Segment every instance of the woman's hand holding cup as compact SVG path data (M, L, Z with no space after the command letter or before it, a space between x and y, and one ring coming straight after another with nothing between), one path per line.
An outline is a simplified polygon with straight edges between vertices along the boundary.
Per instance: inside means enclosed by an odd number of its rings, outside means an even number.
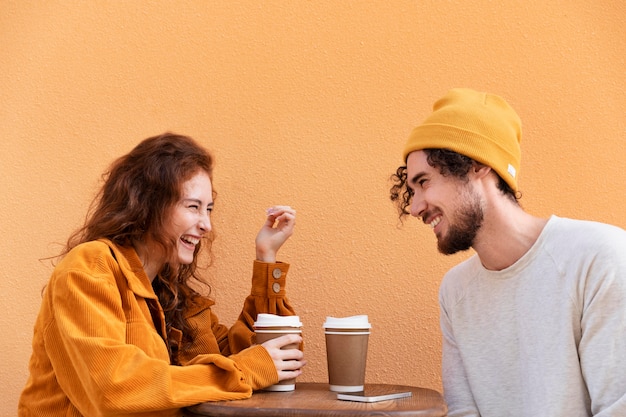
M302 342L302 337L297 334L287 334L267 341L261 344L268 352L273 361L279 376L279 381L294 379L302 374L302 367L306 365L303 352L297 348Z

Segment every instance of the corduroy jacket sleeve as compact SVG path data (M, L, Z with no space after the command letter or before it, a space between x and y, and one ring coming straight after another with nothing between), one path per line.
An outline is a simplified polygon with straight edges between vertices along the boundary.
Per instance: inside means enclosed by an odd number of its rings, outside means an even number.
M289 264L280 262L274 263L269 263L254 261L253 267L251 292L244 302L242 310L237 321L230 329L224 325L220 324L215 314L209 308L214 302L206 300L204 307L198 306L191 313L188 319L198 331L194 345L186 351L179 354L180 362L185 363L192 360L196 355L213 351L217 349L226 356L240 352L256 343L253 325L258 313L267 313L285 316L296 314L286 296L285 288ZM210 328L211 333L207 333Z
M229 330L228 345L230 352L236 353L256 342L256 336L253 329L253 325L259 313L266 313L284 316L295 315L295 311L287 299L285 289L287 276L290 264L280 262L274 263L266 263L258 261L254 261L251 293L246 299L241 313L237 321Z

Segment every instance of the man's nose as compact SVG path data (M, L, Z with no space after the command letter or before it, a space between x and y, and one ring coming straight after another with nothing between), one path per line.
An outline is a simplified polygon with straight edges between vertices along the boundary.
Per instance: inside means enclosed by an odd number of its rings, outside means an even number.
M415 193L412 197L410 208L410 214L415 217L421 217L421 213L425 210L426 206L424 199L419 195Z

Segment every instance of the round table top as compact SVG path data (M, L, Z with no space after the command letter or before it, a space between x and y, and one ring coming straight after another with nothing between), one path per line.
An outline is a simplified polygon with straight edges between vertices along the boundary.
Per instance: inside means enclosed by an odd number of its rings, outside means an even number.
M366 384L366 388L390 388L411 392L412 396L404 398L370 403L338 400L337 393L329 390L328 384L320 383L297 383L295 391L285 392L279 392L259 391L254 393L250 399L230 401L208 402L189 407L185 411L184 415L191 417L209 416L216 417L244 416L251 417L292 417L305 416L312 417L335 416L369 416L440 417L446 416L447 408L443 399L439 392L429 389L410 386L379 384Z

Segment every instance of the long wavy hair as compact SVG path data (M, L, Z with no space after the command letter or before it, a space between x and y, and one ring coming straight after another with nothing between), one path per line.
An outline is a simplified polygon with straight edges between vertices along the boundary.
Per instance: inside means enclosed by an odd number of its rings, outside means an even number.
M177 252L177 238L165 232L174 207L181 197L183 183L199 172L206 172L211 180L214 163L213 156L190 137L168 133L145 139L127 154L117 159L103 175L104 183L91 204L84 225L70 236L63 251L61 257L81 243L106 238L121 246L132 246L134 242L151 240L160 246L167 260ZM200 294L188 284L192 282L208 287L197 273L198 255L204 245L209 254L214 235L210 233L195 249L193 262L188 265L178 265L166 264L153 281L153 287L165 314L166 326L168 334L173 327L183 331L183 346L173 346L166 340L172 363L176 363L177 351L193 341L196 332L184 318L187 308Z
M431 167L439 169L440 174L444 176L451 176L462 180L466 180L469 172L473 165L478 163L471 158L447 149L423 149L427 157L427 162ZM395 204L398 212L400 222L410 213L408 209L411 203L413 192L407 185L407 166L404 165L397 168L396 172L390 176L390 180L392 183L390 190L390 199ZM498 174L498 182L497 187L506 197L517 204L521 198L521 193L514 192L508 184Z

